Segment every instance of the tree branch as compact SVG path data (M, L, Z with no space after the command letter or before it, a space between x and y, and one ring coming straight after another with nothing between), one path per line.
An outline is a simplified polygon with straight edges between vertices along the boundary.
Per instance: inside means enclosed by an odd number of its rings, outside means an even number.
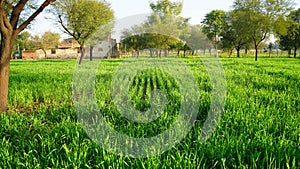
M37 16L49 5L54 2L56 1L54 0L45 0L43 4L29 17L26 21L19 26L20 27L16 29L16 33L18 34L19 33L27 27L36 17Z
M5 35L6 34L10 31L12 31L12 27L9 22L6 16L6 13L3 7L1 5L0 8L0 16L1 20L0 23L0 27L1 33L2 31Z
M2 33L7 34L7 29L4 23L4 17L2 15L2 9L1 11L0 17L1 19L0 24L0 28L1 32L4 32Z
M262 37L259 43L260 43L266 39L268 32L265 32Z
M63 23L63 21L61 17L61 15L58 16L59 20L58 21L61 25L65 32L73 37L74 37L74 34L70 32L67 28Z
M10 23L15 30L17 27L17 26L19 19L21 13L24 7L28 1L29 0L20 0L18 4L14 7L12 8L13 10L11 14Z

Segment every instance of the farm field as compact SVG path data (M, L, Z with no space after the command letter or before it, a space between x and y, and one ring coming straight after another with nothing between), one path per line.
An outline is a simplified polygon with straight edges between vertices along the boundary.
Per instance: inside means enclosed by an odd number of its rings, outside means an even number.
M188 58L183 59L195 78L199 93L199 112L195 126L181 142L163 154L147 158L136 159L122 156L118 156L102 148L96 143L90 139L77 119L72 94L72 84L76 61L72 60L11 61L11 67L9 93L9 111L0 114L0 160L0 168L160 168L300 168L300 59L282 58L262 58L256 63L253 58L222 58L221 62L225 71L227 83L227 90L225 110L215 132L203 143L198 140L202 123L210 107L212 88L209 77L204 66L199 58ZM129 95L135 109L146 112L151 106L149 102L151 90L160 89L165 95L166 103L165 110L158 119L148 124L140 124L132 123L120 116L116 104L112 101L111 86L115 72L123 60L118 59L114 60L101 60L96 76L96 97L99 110L102 114L117 131L133 137L149 137L154 136L169 128L176 118L180 109L180 88L172 76L166 72L156 69L149 69L138 74L130 83ZM168 62L168 58L160 60Z

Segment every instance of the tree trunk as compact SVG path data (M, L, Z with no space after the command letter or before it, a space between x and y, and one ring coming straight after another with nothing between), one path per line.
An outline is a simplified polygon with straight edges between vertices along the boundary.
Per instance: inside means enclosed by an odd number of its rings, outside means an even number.
M255 44L255 61L258 61L258 45Z
M13 46L14 36L12 35L6 35L6 37L2 36L1 42L0 57L0 100L0 112L6 111L8 108L8 94L9 78L10 60L12 52Z
M43 49L44 54L45 58L46 60L47 58L47 56L46 49Z
M1 0L0 15L1 20L0 23L1 38L0 49L0 112L7 110L8 106L8 90L10 61L12 53L14 41L15 37L23 30L51 3L56 0L45 0L23 23L19 23L20 15L24 8L28 0L19 1L10 14L6 12L3 6L3 0ZM20 26L17 25L20 24Z
M178 49L177 54L178 58L180 54L180 49Z
M93 59L93 52L94 46L90 46L90 61L94 60Z
M150 52L150 56L152 59L153 55L153 49L151 47Z
M229 49L229 57L231 57L233 52L233 49Z
M291 49L289 49L288 52L288 57L290 57L291 53Z
M294 47L294 58L296 58L297 54L297 47Z
M8 91L9 75L9 68L10 64L9 61L7 61L5 62L0 64L0 92L1 90L0 97L0 112L6 111L8 108Z
M237 57L240 58L240 48L238 48L240 47L236 48L237 52Z
M185 44L184 46L184 50L183 48L184 52L184 57L186 57L187 46Z
M79 64L82 64L83 59L85 51L83 46L80 46L80 57Z
M162 51L160 48L159 52L159 56L161 59L161 55Z

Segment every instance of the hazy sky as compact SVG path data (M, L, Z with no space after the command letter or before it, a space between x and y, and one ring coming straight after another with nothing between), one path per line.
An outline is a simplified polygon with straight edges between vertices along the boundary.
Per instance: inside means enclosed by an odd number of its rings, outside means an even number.
M214 9L229 10L234 0L184 0L184 6L182 16L187 17L191 17L191 24L199 24L203 18L205 14L209 12ZM111 5L111 6L114 11L116 18L119 19L130 16L138 14L143 14L151 12L149 5L150 0L107 0ZM41 34L46 31L50 30L53 31L58 31L58 28L54 27L53 21L44 19L46 14L44 13L37 18L37 22L32 26L32 32L36 34Z
M182 0L184 4L182 16L191 18L190 22L193 24L199 24L202 20L204 18L205 14L215 9L220 9L226 11L230 9L232 5L234 0ZM110 4L115 13L117 20L126 17L138 14L145 14L151 12L149 5L150 0L107 0ZM37 18L37 22L32 26L32 32L35 34L41 34L46 31L54 31L58 32L60 30L54 25L53 21L48 20L44 19L46 14L44 13ZM294 8L299 8L300 0L294 0L298 5Z
M233 3L233 0L184 0L183 2L184 6L182 15L186 17L192 17L191 22L194 23L199 23L205 14L209 12L214 9L219 9L228 10ZM134 14L149 13L151 12L149 5L149 0L109 0L109 1L112 5L112 7L115 11L115 15L119 18L132 15Z

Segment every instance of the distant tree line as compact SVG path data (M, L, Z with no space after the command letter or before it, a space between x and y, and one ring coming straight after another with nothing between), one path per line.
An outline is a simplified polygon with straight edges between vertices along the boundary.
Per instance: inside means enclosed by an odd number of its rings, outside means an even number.
M296 10L293 10L294 2L290 0L275 1L271 0L252 1L246 0L235 0L231 11L214 10L207 14L202 22L203 31L214 45L220 44L222 49L226 49L230 51L236 49L237 53L237 57L240 57L240 50L245 49L246 50L255 48L255 60L258 60L258 48L263 45L270 36L273 34L278 41L282 50L289 50L294 49L294 57L296 57L296 53L300 43L299 39L300 35L299 23L300 19L300 9ZM272 49L273 44L269 44L267 48Z
M207 50L211 51L212 48L219 48L232 54L233 50L237 50L237 57L240 57L241 50L247 51L251 49L255 49L255 60L257 61L260 48L265 47L271 51L274 47L278 46L283 50L293 51L295 58L300 44L300 9L293 10L294 2L290 0L283 0L279 1L269 0L262 0L258 1L248 0L235 0L231 11L214 10L206 14L200 25L191 25L188 23L189 19L180 16L182 9L182 3L178 2L172 2L169 0L159 0L150 4L152 13L144 24L140 25L124 30L122 34L121 47L123 51L130 52L139 57L139 51L143 49L149 49L151 57L156 52L161 57L163 52L166 57L169 50L177 50L178 56L180 51L184 51L184 56L187 50L194 52L198 50ZM278 44L265 44L272 34L278 40Z

